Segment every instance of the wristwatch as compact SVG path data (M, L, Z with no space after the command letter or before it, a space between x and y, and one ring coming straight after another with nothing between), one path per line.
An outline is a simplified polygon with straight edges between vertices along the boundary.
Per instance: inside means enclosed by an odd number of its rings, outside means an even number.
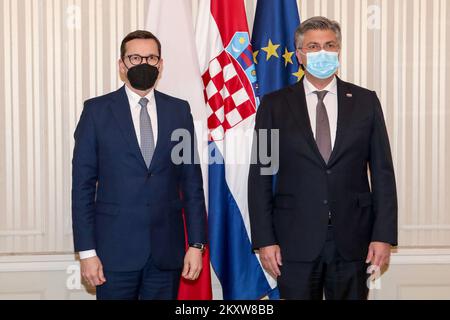
M200 249L201 252L203 253L205 251L205 247L206 245L202 243L192 243L194 244L189 244L189 247L191 247L195 248Z

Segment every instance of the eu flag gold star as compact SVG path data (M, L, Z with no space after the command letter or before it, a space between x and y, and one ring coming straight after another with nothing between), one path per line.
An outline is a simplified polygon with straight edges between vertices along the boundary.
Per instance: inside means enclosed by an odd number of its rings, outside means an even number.
M266 61L268 61L272 56L276 56L274 57L279 58L279 56L277 52L277 49L281 46L279 45L274 45L271 40L272 39L269 39L268 46L261 49L266 52L267 52L267 57Z
M299 68L297 72L292 74L292 75L297 77L297 81L300 81L304 74L303 70L302 69L300 65Z
M283 56L282 56L285 60L285 67L286 67L288 63L293 64L292 57L294 54L294 52L289 52L287 48L285 48L285 52Z
M257 57L257 56L259 52L259 50L257 50L253 52L253 60L255 64L258 64Z

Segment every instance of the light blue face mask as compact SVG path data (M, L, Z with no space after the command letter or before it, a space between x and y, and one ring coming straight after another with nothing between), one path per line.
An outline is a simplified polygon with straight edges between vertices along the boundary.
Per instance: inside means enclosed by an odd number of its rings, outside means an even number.
M317 78L322 79L326 79L330 77L335 74L340 65L338 56L338 52L331 52L323 50L319 52L313 52L307 53L307 63L306 70L312 75Z

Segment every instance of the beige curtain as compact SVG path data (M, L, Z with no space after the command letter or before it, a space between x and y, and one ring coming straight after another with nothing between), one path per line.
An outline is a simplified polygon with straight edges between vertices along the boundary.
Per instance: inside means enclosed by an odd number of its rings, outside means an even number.
M121 85L116 69L120 41L127 32L145 26L147 0L0 0L0 121L0 253L39 253L70 252L72 248L70 207L71 157L73 146L73 133L85 99L114 90ZM400 222L400 245L425 247L450 246L449 182L450 174L448 157L450 153L450 117L446 107L450 102L450 29L450 3L445 0L304 0L298 3L302 20L315 15L324 15L342 22L343 33L342 66L340 75L343 79L376 91L382 102L390 136L397 176ZM256 5L256 0L246 0L250 29ZM200 0L192 0L194 20Z

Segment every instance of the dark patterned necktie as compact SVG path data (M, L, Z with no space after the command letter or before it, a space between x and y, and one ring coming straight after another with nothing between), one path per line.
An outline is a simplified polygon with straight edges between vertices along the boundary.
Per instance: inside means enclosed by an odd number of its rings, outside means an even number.
M325 106L323 101L328 92L329 91L317 91L313 92L318 95L318 101L316 109L316 142L319 150L325 162L328 163L332 151L331 142L331 138L329 120Z

